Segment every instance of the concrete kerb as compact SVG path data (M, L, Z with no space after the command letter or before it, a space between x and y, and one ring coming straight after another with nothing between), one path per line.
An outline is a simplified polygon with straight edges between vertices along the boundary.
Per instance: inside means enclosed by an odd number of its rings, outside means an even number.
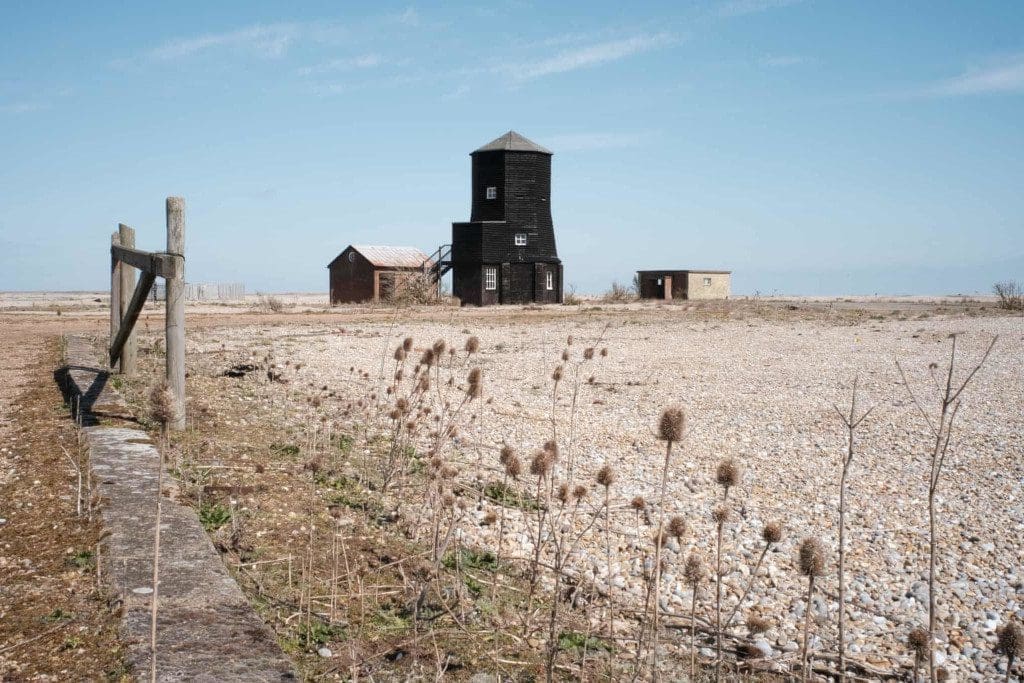
M66 339L66 364L58 376L73 407L78 406L89 452L89 462L101 502L99 512L106 536L100 558L105 590L123 601L121 628L129 659L136 677L147 678L150 667L150 623L155 502L160 453L145 432L139 429L99 424L103 418L133 419L128 406L108 381L108 373L98 361L87 338L73 335ZM291 664L281 650L271 630L258 617L227 570L193 510L165 497L162 504L157 669L160 681L288 681L297 679Z

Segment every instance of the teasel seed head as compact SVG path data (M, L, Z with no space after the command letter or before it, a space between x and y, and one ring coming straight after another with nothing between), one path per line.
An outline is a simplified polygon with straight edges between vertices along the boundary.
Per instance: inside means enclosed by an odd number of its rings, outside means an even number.
M719 463L716 472L716 482L726 490L738 484L740 479L740 470L739 466L733 459L729 458Z
M567 346L572 346L573 342L573 336L571 335L570 334L567 338Z
M499 457L499 463L503 466L507 465L509 461L516 453L514 448L507 444L504 444L500 450Z
M421 392L426 393L430 388L431 384L429 374L425 373L420 376L417 385L417 389Z
M567 362L569 360L570 356L568 349L564 349L561 355L561 358L563 362Z
M595 352L594 347L588 347L584 349L583 356L584 360L592 360L594 356Z
M764 652L753 643L746 642L740 644L737 648L736 656L738 660L759 659L764 658L765 656Z
M480 339L476 336L471 336L466 339L465 345L465 351L470 355L478 352L480 347Z
M646 501L642 496L638 495L633 498L630 503L631 508L638 512L643 511L646 507Z
M723 525L729 521L731 516L730 508L724 505L717 505L712 511L712 519L716 525Z
M518 479L522 472L522 462L518 456L514 452L505 464L505 471L508 475L508 476L514 480Z
M435 355L439 357L444 353L447 347L446 341L442 339L438 339L432 344L432 349Z
M560 452L558 442L552 439L550 439L545 442L543 446L543 450L549 452L556 461L559 456Z
M546 477L549 473L554 462L554 458L551 453L541 448L533 454L530 466L530 473L540 478Z
M684 412L682 408L678 406L671 406L664 409L660 417L658 428L658 439L669 442L677 442L682 439L686 421Z
M609 352L607 347L602 347L600 351L601 358L602 357L607 357Z
M562 365L558 365L552 372L552 380L557 384L562 380L564 372L564 368Z
M598 472L596 477L597 483L607 489L611 487L616 478L614 470L610 464L604 464Z
M996 630L997 639L997 648L999 652L1008 657L1015 659L1024 657L1024 631L1019 624L1012 620Z
M149 398L150 404L150 412L152 419L164 426L175 420L176 416L172 393L166 381L156 385L151 389Z
M929 637L928 633L925 629L918 627L910 631L907 637L907 645L915 657L917 663L924 661L928 654L929 648Z
M777 521L769 521L764 526L762 533L762 538L768 545L780 543L783 537L783 526L781 522Z
M587 497L589 492L586 486L581 484L577 484L573 489L572 494L574 501L578 503Z
M408 400L403 397L399 397L396 401L395 407L403 413L407 412L409 405Z
M556 496L560 503L564 504L568 503L570 496L570 492L568 484L564 483L559 485Z
M470 400L478 398L482 395L482 370L478 367L474 367L469 372L467 379L467 395Z
M405 350L402 346L396 348L394 355L394 359L397 361L401 361L405 360L407 354Z
M389 417L392 421L396 421L401 419L402 415L401 411L397 408L393 408L389 413Z
M674 538L678 541L684 537L687 531L687 524L685 520L682 516L674 516L670 519L667 527L668 535Z
M802 574L809 577L814 577L819 576L823 573L825 565L825 553L824 548L820 540L815 537L807 537L801 543L799 550L799 568Z
M402 346L406 353L410 352L413 348L413 343L414 343L413 339L410 335L403 340Z
M455 495L447 491L442 498L442 506L449 508L454 507L456 500Z
M769 620L758 614L752 614L747 617L745 625L750 635L757 635L762 634L768 631L772 628L772 624Z
M705 569L703 564L699 557L693 553L689 553L685 562L683 570L683 575L684 579L688 585L695 589L702 581L705 575Z

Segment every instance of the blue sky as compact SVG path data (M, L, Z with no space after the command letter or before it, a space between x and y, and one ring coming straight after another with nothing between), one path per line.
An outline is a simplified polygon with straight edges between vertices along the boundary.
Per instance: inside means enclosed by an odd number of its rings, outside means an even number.
M328 285L324 265L349 243L412 245L428 251L450 240L450 222L469 219L469 152L512 128L554 151L552 208L567 281L583 292L598 292L646 267L732 268L737 293L843 294L980 292L997 280L1024 276L1024 2L845 2L822 0L736 0L652 3L538 3L496 0L481 4L227 3L0 3L0 290L102 289L108 284L108 236L120 220L137 227L140 248L163 248L163 200L172 193L187 197L189 280L244 281L251 291L324 291Z

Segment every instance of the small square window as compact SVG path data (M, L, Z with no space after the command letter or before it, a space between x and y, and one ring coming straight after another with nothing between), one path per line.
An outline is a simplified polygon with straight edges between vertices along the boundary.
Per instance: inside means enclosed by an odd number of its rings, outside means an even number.
M486 187L486 199L493 200L497 198L497 190L496 186Z
M553 271L546 271L546 290L553 290Z
M703 280L703 285L706 286L711 286L713 280L709 277L704 277Z
M485 290L492 291L497 289L497 271L496 267L485 267L484 272Z
M514 239L514 244L517 246L527 246L527 233L516 233Z

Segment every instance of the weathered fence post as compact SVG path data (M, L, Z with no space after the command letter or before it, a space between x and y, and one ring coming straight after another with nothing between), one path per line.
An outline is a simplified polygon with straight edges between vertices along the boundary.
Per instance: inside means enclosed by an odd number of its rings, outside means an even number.
M176 277L166 278L166 326L166 377L174 401L175 419L167 425L172 430L182 430L185 426L185 353L184 238L185 223L184 212L184 199L180 197L168 197L166 201L167 253L180 259L181 265Z
M129 305L135 289L135 269L127 264L123 263L120 266L120 315L123 322L128 312ZM133 376L136 371L137 347L137 337L133 328L124 344L120 359L120 372L127 376ZM119 224L118 232L121 246L135 249L135 230L127 225Z
M114 255L112 250L111 259L111 279L110 302L110 344L113 344L118 335L121 321L120 292L122 262ZM119 233L116 231L111 234L111 242L112 246L116 246L120 245L120 240ZM114 363L111 363L111 370L114 370Z

